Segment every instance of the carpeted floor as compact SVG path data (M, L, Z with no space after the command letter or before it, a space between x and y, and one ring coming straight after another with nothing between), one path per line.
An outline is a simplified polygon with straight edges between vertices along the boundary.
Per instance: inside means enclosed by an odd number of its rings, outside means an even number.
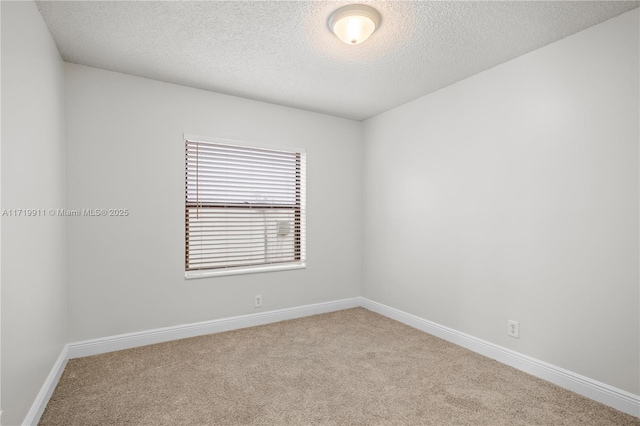
M251 328L170 342L90 357L70 360L40 421L41 425L400 425L639 425L640 420L417 330L361 308L342 311Z

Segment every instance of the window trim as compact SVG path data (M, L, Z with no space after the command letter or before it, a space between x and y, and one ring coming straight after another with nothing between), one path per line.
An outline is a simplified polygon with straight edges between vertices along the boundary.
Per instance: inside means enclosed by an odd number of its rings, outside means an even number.
M305 242L301 252L305 254L303 260L294 261L286 263L279 263L251 266L241 266L217 269L191 270L184 270L186 280L221 276L225 276L269 272L302 269L306 269L306 225L302 229L303 234L301 239ZM306 154L306 150L303 148L287 146L278 146L253 143L224 138L215 138L199 135L183 133L183 144L188 141L195 142L215 143L233 145L244 147L282 151L294 153ZM305 185L304 192L306 195L306 176L303 176L300 185ZM305 207L304 220L306 224L306 209ZM184 229L187 226L185 217ZM305 199L303 205L307 204Z
M212 270L203 270L185 271L185 280L222 276L239 275L258 273L302 269L306 269L306 262L297 262L299 263L276 264L264 266L258 266L249 268L247 267L241 267Z

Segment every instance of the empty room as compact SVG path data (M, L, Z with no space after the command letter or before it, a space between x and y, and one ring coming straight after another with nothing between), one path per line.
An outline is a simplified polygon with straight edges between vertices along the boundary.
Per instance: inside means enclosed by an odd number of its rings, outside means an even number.
M1 1L0 425L640 425L640 1Z

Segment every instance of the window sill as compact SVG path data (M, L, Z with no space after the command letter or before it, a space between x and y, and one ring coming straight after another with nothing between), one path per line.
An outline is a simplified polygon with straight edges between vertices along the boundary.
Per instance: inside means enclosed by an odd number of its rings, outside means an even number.
M285 270L306 269L306 263L298 263L279 265L273 265L254 267L250 267L234 268L214 270L196 271L185 271L185 280L222 276L237 275L257 273L281 271Z

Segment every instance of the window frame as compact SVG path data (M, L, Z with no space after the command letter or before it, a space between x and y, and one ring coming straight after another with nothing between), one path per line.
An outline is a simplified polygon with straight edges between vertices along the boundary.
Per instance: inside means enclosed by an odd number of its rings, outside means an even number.
M185 189L184 206L185 212L184 221L184 257L185 279L193 279L210 277L280 271L287 270L306 269L306 166L302 167L300 179L295 185L300 188L299 196L300 207L296 210L300 211L300 237L299 241L300 259L282 263L264 264L209 269L187 270L188 260L188 209L194 207L188 205L186 194L186 176L187 170L186 163L187 159L185 153ZM189 142L195 142L212 143L265 150L273 150L299 154L304 157L302 165L306 164L306 150L303 148L287 146L277 146L252 143L230 139L209 137L184 133L183 138L183 147ZM294 244L298 244L295 237Z

